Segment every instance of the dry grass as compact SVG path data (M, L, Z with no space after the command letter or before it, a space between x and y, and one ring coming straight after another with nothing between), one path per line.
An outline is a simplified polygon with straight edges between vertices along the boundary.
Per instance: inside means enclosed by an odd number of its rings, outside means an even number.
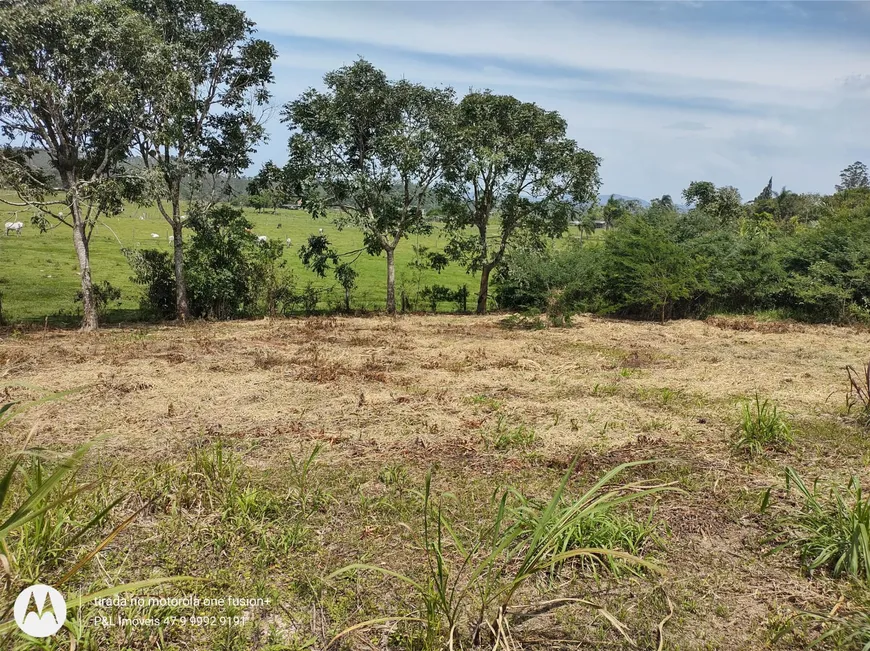
M502 401L502 413L517 423L534 428L547 451L602 444L607 448L630 441L665 410L669 418L657 434L667 440L683 440L690 435L722 441L734 412L730 404L759 392L800 418L838 409L844 403L843 368L866 354L865 337L848 330L822 327L781 334L726 330L691 321L660 325L579 319L579 328L504 332L495 318L413 317L401 319L322 319L233 323L130 330L107 330L92 336L53 331L3 340L3 375L12 399L29 397L36 387L52 390L89 386L86 398L48 406L32 415L46 422L43 435L48 442L74 445L105 431L114 434L112 445L139 458L180 452L185 438L168 434L204 431L216 424L240 436L297 422L378 446L428 441L434 427L437 440L464 435L480 410L463 399L482 394ZM294 441L274 439L275 446ZM167 416L170 403L176 416Z
M676 648L758 648L772 638L782 613L801 608L829 608L842 592L838 584L803 580L790 557L762 557L763 524L756 508L758 495L778 480L780 462L834 478L855 474L868 481L868 448L857 439L834 446L825 441L838 435L848 387L844 367L867 358L867 335L843 328L761 324L747 321L671 322L666 326L578 317L573 327L534 331L502 329L498 317L425 317L276 320L112 330L90 335L59 331L8 334L0 345L0 371L6 400L29 400L44 392L84 387L67 400L41 406L19 419L6 437L17 440L38 421L37 443L65 449L108 432L103 454L143 466L186 458L204 439L223 438L239 444L248 467L264 471L286 466L289 456L324 442L321 461L331 467L377 468L398 463L421 469L433 464L477 477L516 471L523 478L537 467L563 470L579 452L581 473L594 473L632 459L668 458L643 472L677 482L688 494L663 500L656 513L670 532L664 562L672 571L660 585L600 586L596 599L623 603L625 618L649 629L653 648L656 628L673 600L675 614L665 627ZM797 425L795 449L756 464L732 453L730 443L743 401L757 393L776 402ZM498 431L533 430L534 443L498 448L490 444ZM550 615L568 631L581 621ZM800 649L800 638L777 642ZM642 597L625 607L626 592ZM537 624L528 624L527 634L534 639Z

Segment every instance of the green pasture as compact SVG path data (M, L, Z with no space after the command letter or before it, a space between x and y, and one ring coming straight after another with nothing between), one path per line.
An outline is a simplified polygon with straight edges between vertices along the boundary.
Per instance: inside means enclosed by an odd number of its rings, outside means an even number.
M29 222L33 210L18 210L17 219L25 224L21 236L0 234L0 292L2 296L4 316L8 322L41 321L47 316L53 321L71 321L78 317L79 307L74 299L79 289L78 266L72 244L72 230L62 224L43 234ZM139 298L143 289L130 281L131 269L121 251L123 247L134 249L155 248L171 252L169 237L172 229L155 208L130 205L122 215L103 219L94 232L90 246L92 269L95 282L106 280L123 291L120 304L113 305L106 315L109 322L138 319ZM281 210L261 214L250 208L245 208L246 217L255 225L254 232L282 242L290 238L293 244L285 249L284 257L300 288L310 281L319 287L335 287L334 295L337 302L340 289L332 278L321 279L303 267L298 255L299 248L311 234L317 234L321 227L338 252L349 252L362 248L362 234L354 229L337 230L329 219L315 221L305 211ZM473 306L477 280L453 263L440 273L429 270L419 272L409 265L414 258L413 244L440 250L445 244L444 236L437 223L431 235L415 236L401 243L396 254L397 301L402 285L411 297L423 286L437 284L456 289L467 283L470 293L469 306ZM384 256L372 256L362 252L354 264L360 276L351 302L354 308L381 309L385 306L386 279L386 260ZM0 223L15 221L16 208L0 203ZM446 311L457 309L454 304L444 303L439 308ZM417 309L427 309L421 302L417 302ZM7 199L14 200L14 195L6 192Z

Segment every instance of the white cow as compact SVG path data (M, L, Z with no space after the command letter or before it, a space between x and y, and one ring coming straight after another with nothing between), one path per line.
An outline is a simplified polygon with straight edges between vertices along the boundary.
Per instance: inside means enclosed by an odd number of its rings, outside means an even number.
M160 238L160 235L156 233L151 233L151 235L152 239L156 239Z
M174 237L173 235L169 235L168 238L168 242L171 244L175 243L174 242Z
M256 237L259 243L264 243L268 242L268 237L264 235L260 235Z
M10 231L14 231L20 236L24 224L20 221L13 222L5 222L5 233L7 237Z
M323 228L320 228L319 230L319 234L322 235L323 233Z
M292 241L291 238L287 238L286 240L286 244L288 247L292 245Z

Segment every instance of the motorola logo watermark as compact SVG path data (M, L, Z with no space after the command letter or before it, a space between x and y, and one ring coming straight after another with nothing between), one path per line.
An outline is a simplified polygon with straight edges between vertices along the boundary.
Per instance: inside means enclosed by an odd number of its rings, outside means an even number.
M57 633L66 621L67 610L65 600L61 593L51 586L41 584L37 584L24 589L18 596L14 605L14 619L20 629L26 634L32 637L39 638L49 637Z

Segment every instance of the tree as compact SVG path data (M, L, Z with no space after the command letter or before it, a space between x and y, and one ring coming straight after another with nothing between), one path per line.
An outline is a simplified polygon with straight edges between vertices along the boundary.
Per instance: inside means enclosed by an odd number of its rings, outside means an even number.
M765 189L749 204L748 216L757 228L768 228L774 225L782 229L793 229L797 223L805 223L818 220L823 211L822 203L817 196L809 194L796 194L785 187L778 193L772 190L772 177Z
M338 211L335 221L337 228L352 225L362 230L366 249L374 256L384 251L387 261L387 284L386 307L390 314L395 313L395 250L402 239L412 234L429 232L432 225L423 218L423 208L431 186L440 176L443 168L444 142L451 129L454 101L453 89L431 89L405 81L389 81L384 73L361 58L353 64L324 75L325 92L312 89L284 107L282 120L294 131L289 144L290 156L285 171L285 182L291 195L301 197L305 208L316 218L324 217L330 208Z
M773 183L773 177L771 177L768 183L755 200L756 202L769 200L774 198Z
M580 233L580 240L582 241L584 237L594 235L596 228L595 224L597 216L600 214L600 208L596 206L580 215L576 222L577 227Z
M491 271L499 264L512 240L522 233L533 243L563 234L570 224L597 197L599 159L566 136L566 123L558 113L506 96L485 92L470 92L459 104L456 133L452 139L444 180L439 189L447 229L452 235L447 249L455 259L461 260L469 271L481 273L477 304L477 314L486 313ZM477 231L476 236L468 236L465 231L470 227Z
M702 266L690 257L686 249L673 241L664 229L652 225L639 217L632 217L620 229L608 234L605 243L604 273L607 278L607 292L614 308L632 313L644 312L658 315L661 324L665 322L676 301L689 298L701 288Z
M737 189L731 186L724 186L717 188L713 183L706 181L697 181L692 183L683 192L683 197L689 206L695 206L700 210L718 219L722 225L734 223L744 214L742 199Z
M602 218L605 224L606 229L611 229L618 225L621 221L632 215L636 215L642 210L642 206L635 200L627 200L611 195L606 203L602 208Z
M254 208L258 213L262 212L270 204L269 198L261 194L250 194L248 197L248 202L249 206Z
M671 212L676 211L676 207L671 196L665 193L661 198L653 199L651 202L651 206L662 210L667 212Z
M143 188L139 174L123 165L149 99L148 92L162 76L160 43L145 19L114 0L95 3L58 1L31 3L5 3L0 12L0 133L10 141L18 140L20 147L6 147L0 155L0 176L19 196L13 205L34 209L34 222L45 229L52 220L70 227L81 276L82 330L93 330L98 327L98 309L89 256L89 240L100 216L122 211L124 199L139 195ZM34 152L44 152L56 172L60 187L30 163Z
M283 171L271 161L268 161L248 184L247 189L252 198L251 202L258 212L271 207L273 214L282 202L283 198L281 187L283 180ZM253 199L259 197L258 201Z
M160 213L172 227L177 318L184 321L190 314L184 268L183 221L181 211L181 189L184 178L202 179L205 174L235 176L250 165L250 154L265 135L257 110L269 101L268 85L272 80L271 65L276 56L275 48L266 41L252 38L254 24L235 6L208 0L127 0L132 7L146 16L158 28L167 46L170 73L156 85L163 91L148 108L146 127L139 132L137 146L144 165L159 175L164 191L156 198Z
M861 188L870 188L870 177L868 177L868 169L866 165L860 161L856 161L844 169L840 174L841 183L835 186L837 191L839 192Z

